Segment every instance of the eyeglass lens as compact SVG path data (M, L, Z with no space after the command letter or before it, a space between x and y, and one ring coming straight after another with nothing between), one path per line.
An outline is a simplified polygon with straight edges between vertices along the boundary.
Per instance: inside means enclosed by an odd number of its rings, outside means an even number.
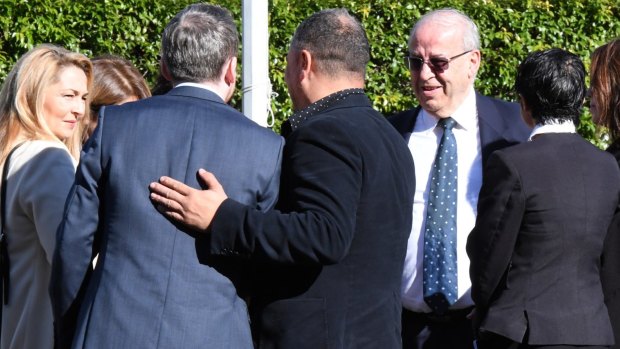
M473 50L469 50L457 55L450 58L438 58L440 57L431 58L427 61L424 61L422 58L413 56L407 56L405 59L408 66L410 70L420 71L424 63L427 63L432 70L437 71L446 71L449 67L449 63L453 60L462 56L472 51Z
M449 61L445 59L439 58L432 58L427 62L432 70L438 70L442 71L448 68ZM409 68L417 71L421 70L423 63L424 65L424 60L418 57L408 57Z

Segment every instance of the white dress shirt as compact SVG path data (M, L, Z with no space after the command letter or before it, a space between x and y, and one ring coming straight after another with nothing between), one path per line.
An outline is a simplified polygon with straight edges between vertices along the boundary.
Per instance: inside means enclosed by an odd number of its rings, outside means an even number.
M457 211L457 259L458 289L459 299L450 309L465 308L474 305L470 295L469 262L465 248L468 235L475 225L478 197L482 181L482 161L475 92L472 86L468 95L462 104L451 116L457 123L453 130L457 145L458 168ZM415 312L432 312L423 299L423 249L424 231L431 170L443 131L437 124L437 118L421 110L417 118L408 144L414 160L416 180L416 189L414 197L412 230L408 242L401 288L403 307Z

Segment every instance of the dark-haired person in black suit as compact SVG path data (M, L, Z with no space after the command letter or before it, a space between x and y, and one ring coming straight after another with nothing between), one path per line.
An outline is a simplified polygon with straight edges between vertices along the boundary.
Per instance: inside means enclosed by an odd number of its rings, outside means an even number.
M195 191L167 177L152 186L154 201L164 206L168 215L195 228L210 240L210 253L255 258L257 283L250 304L258 348L399 348L401 344L400 331L400 282L407 239L411 224L411 207L415 183L413 161L404 141L382 115L375 110L363 90L366 65L369 59L369 45L362 25L344 9L330 9L313 14L296 29L287 58L286 80L296 112L283 128L286 138L282 167L282 179L277 210L264 213L227 198L212 176L202 174L211 190Z
M529 142L494 152L487 162L478 207L478 218L466 245L471 262L472 297L476 305L475 323L479 334L479 349L526 348L606 348L614 342L610 321L604 302L599 269L603 243L610 223L617 212L620 194L620 171L613 156L596 148L575 132L585 94L585 67L577 56L560 48L530 53L519 67L516 80L516 89L519 94L523 119L534 128Z

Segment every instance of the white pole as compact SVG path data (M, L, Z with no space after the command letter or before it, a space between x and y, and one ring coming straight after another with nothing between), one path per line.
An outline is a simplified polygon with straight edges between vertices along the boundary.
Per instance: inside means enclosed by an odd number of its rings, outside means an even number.
M242 16L243 28L242 32L243 42L243 51L242 58L243 72L242 76L243 90L243 99L242 110L245 115L257 123L262 126L272 126L274 119L268 120L270 108L271 87L268 72L268 0L243 0L242 7Z

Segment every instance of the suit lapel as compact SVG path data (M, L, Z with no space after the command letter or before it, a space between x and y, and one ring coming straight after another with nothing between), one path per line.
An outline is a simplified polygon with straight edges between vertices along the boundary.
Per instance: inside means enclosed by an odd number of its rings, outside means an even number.
M421 107L417 107L397 114L389 118L390 123L391 123L403 137L406 143L408 143L416 121L420 111Z

